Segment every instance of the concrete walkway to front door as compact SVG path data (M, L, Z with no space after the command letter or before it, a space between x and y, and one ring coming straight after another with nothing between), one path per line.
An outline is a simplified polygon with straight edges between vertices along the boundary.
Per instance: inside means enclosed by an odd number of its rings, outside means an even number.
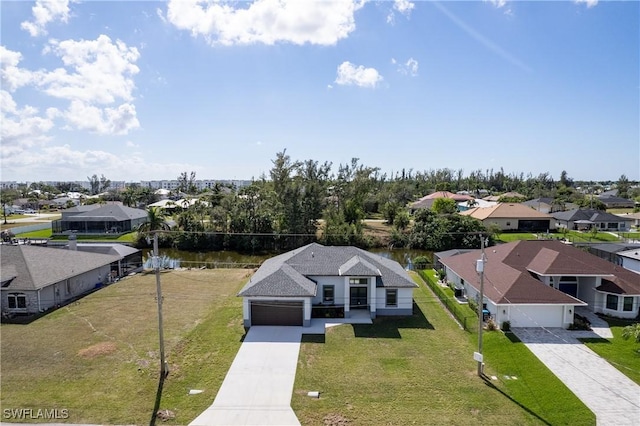
M579 341L576 337L587 337L586 333L593 337L598 337L594 332L576 332L557 328L546 329L540 328L513 328L512 330L521 341L596 415L596 423L600 426L635 426L640 424L640 386L619 371Z
M190 426L228 425L301 425L290 405L303 329L302 327L266 326L253 326L249 330L234 360L212 405L190 423Z

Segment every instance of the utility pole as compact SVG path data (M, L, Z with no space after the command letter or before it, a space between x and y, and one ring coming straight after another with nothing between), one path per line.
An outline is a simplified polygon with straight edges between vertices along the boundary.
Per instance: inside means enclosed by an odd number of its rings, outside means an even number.
M158 232L154 230L154 240L153 244L154 248L154 253L153 264L155 271L157 294L158 313L159 329L159 343L160 351L161 373L162 378L167 377L169 370L165 358L165 354L163 332L162 302L162 295L160 277L160 266L158 244Z
M480 276L480 289L478 305L478 314L479 318L478 333L478 352L474 353L474 358L477 362L477 373L479 377L483 377L483 353L482 355L483 347L483 318L484 282L484 265L486 260L485 257L485 243L484 236L480 233L481 247L481 259L477 260L476 269Z

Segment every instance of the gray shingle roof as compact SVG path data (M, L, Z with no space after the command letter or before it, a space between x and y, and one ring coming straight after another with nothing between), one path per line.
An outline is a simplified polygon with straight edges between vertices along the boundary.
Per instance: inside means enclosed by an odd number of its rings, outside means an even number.
M119 260L119 256L58 249L54 248L24 245L0 245L1 271L1 279L3 283L15 275L15 279L4 289L15 290L36 290L106 265Z
M352 246L325 246L313 243L295 250L276 256L265 261L239 293L238 296L275 296L282 297L305 296L316 296L316 284L311 278L321 276L376 276L377 287L412 288L416 286L401 265L397 262Z
M132 219L145 218L149 214L144 210L113 204L107 204L92 210L79 213L65 218L64 220L71 222L78 221L82 222L99 221L122 221Z
M632 221L629 219L615 215L606 212L593 209L575 209L575 210L553 213L552 216L556 219L565 221L588 220L592 222L607 222L618 223L624 221Z

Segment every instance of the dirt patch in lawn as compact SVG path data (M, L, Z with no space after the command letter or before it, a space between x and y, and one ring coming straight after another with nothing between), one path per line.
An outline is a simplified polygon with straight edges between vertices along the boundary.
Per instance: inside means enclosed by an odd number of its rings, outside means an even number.
M92 359L101 356L110 354L116 351L117 347L115 343L111 342L103 342L96 344L80 350L77 355L86 359Z
M338 414L327 414L323 419L323 424L326 426L346 426L350 424L350 421L346 418Z

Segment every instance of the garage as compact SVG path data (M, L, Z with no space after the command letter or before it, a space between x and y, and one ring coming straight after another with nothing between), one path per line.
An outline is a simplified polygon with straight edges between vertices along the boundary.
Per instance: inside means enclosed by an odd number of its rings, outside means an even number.
M251 325L266 325L289 326L303 326L303 301L290 302L263 300L261 301L251 301Z

